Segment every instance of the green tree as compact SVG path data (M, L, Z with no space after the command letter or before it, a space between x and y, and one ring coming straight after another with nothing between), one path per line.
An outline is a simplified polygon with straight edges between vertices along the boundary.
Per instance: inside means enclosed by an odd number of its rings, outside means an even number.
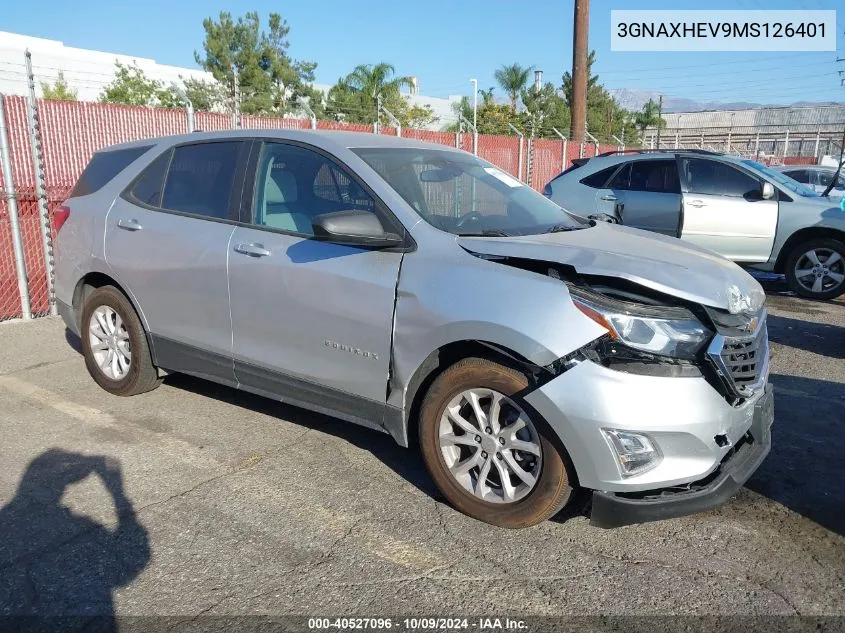
M591 89L597 86L601 88L598 83L600 77L592 74L592 67L595 61L596 55L595 49L588 54L586 65L588 101L589 101L589 94ZM562 77L562 89L566 103L571 107L573 95L573 84L571 72L565 71Z
M620 136L628 125L630 129L630 113L622 108L618 104L599 81L599 76L592 73L592 67L596 60L596 51L591 51L588 56L587 63L587 130L595 137L603 141L613 142L613 135ZM562 77L562 84L561 88L565 102L571 111L573 93L572 78L571 73L565 72Z
M404 127L417 128L424 128L437 122L438 120L431 107L427 104L421 105L416 104L412 105L409 104L404 110L400 110L399 114L394 114L400 121Z
M497 103L493 96L493 87L488 90L479 90L481 100L477 109L477 126L479 134L510 135L514 133L507 124L511 123L518 127L522 123L512 110L510 105ZM456 117L461 114L468 121L473 121L473 110L471 100L467 97L463 97L460 102L453 105ZM445 127L446 131L454 132L457 128L457 123L453 123Z
M312 87L316 63L291 59L288 51L290 27L279 13L270 13L268 23L269 30L262 30L259 13L252 11L234 20L229 12L221 12L217 21L209 17L202 22L205 33L202 54L195 51L195 59L200 66L211 73L224 90L230 108L237 94L240 110L249 114L281 114L294 110L296 100L303 98L315 99L312 108L319 105L318 93Z
M69 87L64 77L63 72L59 71L56 81L52 86L46 82L41 82L42 95L45 100L62 101L78 101L78 91Z
M400 92L401 88L411 83L411 78L406 76L396 76L394 66L388 63L383 62L376 64L359 64L345 77L340 79L327 96L326 112L333 118L353 122L363 122L370 123L376 120L378 99L380 95L382 105L401 121L411 108ZM424 119L426 108L414 110L414 118L418 120L421 115ZM429 108L429 116L434 117Z
M181 78L184 85L184 91L196 111L203 111L207 112L216 110L224 104L225 96L223 88L216 82L193 78Z
M142 106L149 106L160 105L159 99L160 95L168 103L170 99L166 91L158 81L148 78L143 71L136 64L126 65L116 62L116 69L114 78L111 83L106 86L100 96L100 102Z
M568 130L570 125L570 110L565 100L558 92L553 83L548 82L538 91L533 88L522 90L521 98L525 107L525 111L522 116L522 127L538 137L557 137L553 129Z
M658 103L651 99L644 105L641 111L635 115L635 125L641 134L647 127L657 127L664 128L667 122L659 116L660 109Z
M521 93L529 79L534 66L524 67L518 63L514 63L510 65L505 65L498 69L494 73L494 77L501 88L508 95L512 112L516 114L518 99Z

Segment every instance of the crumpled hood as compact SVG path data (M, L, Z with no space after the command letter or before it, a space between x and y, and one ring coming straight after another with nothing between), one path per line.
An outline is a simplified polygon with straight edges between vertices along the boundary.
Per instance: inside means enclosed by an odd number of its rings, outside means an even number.
M764 304L765 294L759 283L739 266L714 253L678 239L608 223L599 223L593 227L575 231L512 237L457 237L458 244L472 253L553 262L573 266L578 273L621 278L676 297L736 313L757 311Z

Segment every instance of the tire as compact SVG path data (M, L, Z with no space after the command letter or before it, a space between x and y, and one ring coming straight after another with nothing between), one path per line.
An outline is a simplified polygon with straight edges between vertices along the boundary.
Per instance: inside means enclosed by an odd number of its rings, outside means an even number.
M124 294L114 286L104 286L95 290L85 299L80 326L83 354L87 370L96 383L111 394L122 396L132 396L155 389L161 382L156 368L153 364L145 331L134 308ZM115 372L109 359L113 359L119 371ZM105 360L106 370L101 366ZM92 318L96 324L92 328Z
M788 253L785 272L790 289L800 296L811 299L824 300L836 298L845 292L845 243L834 238L815 238L797 245ZM814 253L818 264L806 256L810 253ZM835 260L828 268L827 261L831 257ZM798 270L809 272L799 277ZM836 278L828 276L831 272Z
M520 397L529 384L524 374L486 359L466 358L449 367L433 381L422 403L419 421L419 442L425 464L436 485L452 506L473 518L504 528L523 528L542 522L559 512L573 495L570 461L556 435L532 408ZM476 401L485 416L491 413L494 399L498 399L501 423L499 435L486 416L485 428L488 424L495 433L489 434L481 427L475 436L446 416L447 406L472 425L471 430L478 426L474 408L465 394L487 394ZM540 456L507 448L511 442L510 436L540 448ZM516 460L525 473L533 467L535 484L526 492L528 485L509 466ZM469 474L461 473L461 481L451 472L450 466L459 470L473 458L482 460ZM518 428L511 421L521 411L530 422L515 437L510 429ZM502 468L511 470L505 475L516 490L506 499ZM490 461L489 472L480 488L478 483L483 463ZM496 446L497 442L507 442L507 446ZM455 430L466 431L460 435Z

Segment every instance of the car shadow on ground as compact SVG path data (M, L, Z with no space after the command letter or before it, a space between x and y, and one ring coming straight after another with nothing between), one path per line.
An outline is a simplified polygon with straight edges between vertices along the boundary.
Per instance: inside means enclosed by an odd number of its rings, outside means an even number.
M251 411L282 419L300 426L332 435L372 454L406 480L437 501L445 501L430 479L416 445L416 440L412 437L410 450L399 446L390 435L333 417L245 392L181 374L171 374L165 380L165 384Z
M775 419L772 429L772 451L747 484L748 488L774 501L838 534L845 536L845 484L843 486L841 448L845 440L845 386L840 383L814 379L776 374L771 376L775 395Z
M769 315L767 322L770 341L795 349L801 349L822 356L835 359L845 359L845 327L780 316Z

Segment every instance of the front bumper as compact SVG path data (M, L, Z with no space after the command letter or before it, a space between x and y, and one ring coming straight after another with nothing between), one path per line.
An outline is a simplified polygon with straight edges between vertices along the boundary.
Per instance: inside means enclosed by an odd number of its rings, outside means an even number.
M716 471L701 481L672 489L662 489L634 494L594 491L592 501L591 525L604 528L609 528L676 517L711 509L724 503L749 479L769 453L771 446L770 428L773 421L773 396L771 384L767 384L765 394L755 403L752 425L742 440L723 460Z

